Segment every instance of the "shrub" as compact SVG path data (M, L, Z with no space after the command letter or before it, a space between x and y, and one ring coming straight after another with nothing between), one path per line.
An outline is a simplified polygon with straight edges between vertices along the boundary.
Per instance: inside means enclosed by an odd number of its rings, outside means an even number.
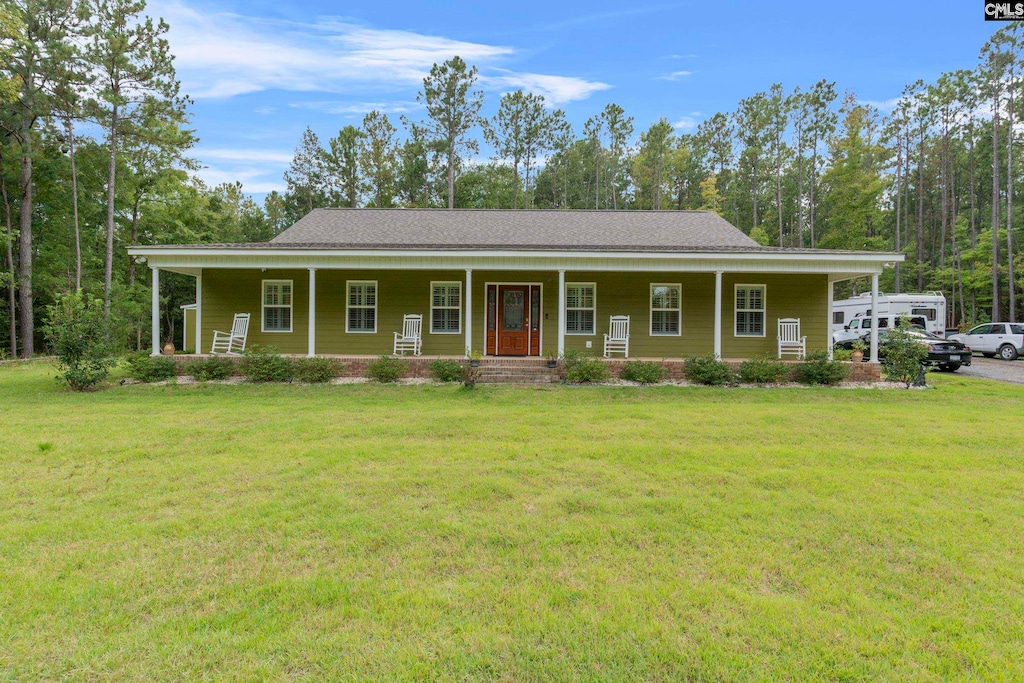
M593 357L580 355L574 358L572 362L566 362L566 380L570 383L576 384L589 383L597 383L606 381L610 378L610 373L605 363L598 359Z
M325 383L335 378L339 375L341 368L338 362L330 358L316 357L309 357L305 358L296 358L293 362L292 369L294 378L299 382L308 383Z
M241 371L250 381L260 383L289 381L292 376L292 369L291 364L287 358L282 357L274 346L262 346L254 345L243 352L241 363Z
M890 330L886 335L884 346L884 358L882 362L882 367L888 380L904 383L908 389L920 374L922 363L928 355L928 347L907 332L909 328L902 320L899 327Z
M833 356L834 360L841 361L852 361L852 350L845 349L841 348L833 348Z
M465 378L465 373L462 364L458 361L454 359L437 359L430 364L429 368L435 380L442 382L462 382Z
M167 380L173 378L176 374L176 367L172 358L165 356L151 356L149 351L141 351L129 356L126 360L126 364L129 376L133 379L140 382L149 383Z
M706 356L686 358L683 370L685 376L689 381L710 386L720 386L733 383L735 379L734 373L726 363L716 358L712 353Z
M828 358L828 351L815 351L808 355L803 363L797 365L797 380L803 383L813 385L834 385L843 381L849 375L849 367L842 362Z
M51 351L57 358L57 367L61 378L74 391L84 391L92 389L106 378L116 361L111 358L108 329L104 319L104 310L102 301L86 298L79 292L66 295L58 295L54 304L47 307L47 323L43 330Z
M791 372L790 367L770 354L766 354L743 362L739 367L738 374L740 381L747 383L760 384L777 384L787 380Z
M223 357L211 356L205 359L196 360L188 364L185 368L185 372L199 381L224 380L232 375L234 368L234 363L230 360Z
M369 363L367 369L367 377L381 383L389 383L394 382L401 378L406 372L408 368L408 362L401 358L395 357L384 354Z
M667 371L658 363L651 361L627 361L624 366L620 374L620 379L637 382L643 384L654 384L664 380Z

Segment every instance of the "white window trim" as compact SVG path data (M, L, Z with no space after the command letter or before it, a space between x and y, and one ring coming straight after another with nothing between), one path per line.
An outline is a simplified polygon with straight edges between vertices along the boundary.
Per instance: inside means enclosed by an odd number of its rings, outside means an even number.
M589 332L570 332L567 328L565 334L568 336L596 336L597 322L597 287L596 282L565 282L566 292L566 317L568 317L569 310L591 310L593 313L593 331ZM568 305L568 289L574 286L590 286L593 290L593 307L580 307L570 308Z
M261 318L261 332L271 334L283 334L292 333L294 328L294 306L295 294L294 281L286 279L263 279L261 283L261 300L260 304ZM268 306L266 303L266 286L269 284L289 284L291 292L291 302L288 306L280 305L272 305L273 308L289 308L289 328L286 330L279 330L275 329L269 330L266 327L266 310Z
M733 308L734 330L734 337L741 338L765 338L767 329L767 284L734 284ZM738 334L738 312L758 312L762 313L762 334ZM737 298L737 293L740 288L758 288L762 289L762 309L740 309L736 306Z
M464 305L463 283L460 281L431 281L430 284L428 305L430 312L428 333L442 335L455 335L462 334L463 311ZM458 319L459 325L457 331L449 331L435 332L433 328L435 308L453 310L458 311ZM435 307L433 302L434 288L436 285L455 286L458 288L459 296L459 306L447 306Z
M681 283L650 283L648 296L649 312L649 336L656 337L662 337L681 336L682 328L681 305L682 307L682 290ZM678 313L679 317L678 330L674 333L653 333L653 313L656 311L674 311ZM676 308L661 308L655 309L653 305L653 291L655 287L675 287L678 291L678 300L679 306Z
M347 334L376 334L379 321L378 309L380 294L379 284L377 280L346 280L345 297L345 325ZM351 285L373 285L375 289L374 305L371 308L375 311L374 320L374 330L351 330L349 313L350 305L350 289ZM359 306L354 308L362 309L371 307L367 306Z

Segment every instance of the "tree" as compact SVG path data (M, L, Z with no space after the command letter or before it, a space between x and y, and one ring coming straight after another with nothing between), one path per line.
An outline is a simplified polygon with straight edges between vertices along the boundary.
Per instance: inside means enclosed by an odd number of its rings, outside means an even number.
M601 118L608 135L609 143L610 179L606 186L612 192L612 209L618 209L618 200L626 180L620 177L620 173L625 169L624 158L627 148L628 141L633 133L633 117L625 117L623 108L616 104L610 102L601 113Z
M9 0L5 7L8 17L6 23L11 39L5 46L6 54L3 62L4 82L17 84L18 96L14 103L15 115L10 129L20 145L21 159L19 202L19 278L18 287L23 358L34 355L35 328L33 290L33 140L35 126L40 117L49 113L49 92L70 77L68 66L74 47L69 38L75 35L79 27L79 19L71 0Z
M446 158L448 208L454 208L454 191L455 177L461 153L479 152L478 142L468 136L469 132L481 122L479 113L483 103L483 92L471 90L477 81L477 67L468 67L460 57L456 56L440 65L434 64L429 74L423 81L423 90L417 96L417 101L425 106L429 120L423 127L428 140L437 143L438 151Z
M310 212L314 209L327 205L326 190L327 185L325 153L316 134L311 128L306 127L299 145L294 154L288 170L284 175L287 186L287 193L296 200L304 213Z
M662 206L662 194L669 175L666 168L675 144L672 125L664 117L652 125L640 137L639 149L635 158L633 178L638 190L649 197L651 210L660 210ZM638 203L641 209L642 204Z
M363 132L351 125L342 128L336 137L329 140L329 150L322 157L324 184L328 194L340 198L348 208L357 208L362 186L359 164L360 151L362 140L365 136Z
M760 224L759 207L759 199L761 192L761 173L765 163L764 156L769 134L769 127L771 123L770 103L766 94L762 92L740 101L735 117L738 138L744 146L739 162L742 176L746 176L751 202L751 229Z
M809 113L808 127L810 134L810 145L812 156L810 167L809 198L809 229L810 245L813 249L816 244L815 225L817 194L817 180L819 173L819 146L825 142L836 126L837 116L830 108L836 98L835 83L823 79L815 84L808 93Z
M89 104L93 115L106 131L109 157L106 202L106 246L104 288L104 308L109 319L113 278L117 157L121 133L139 129L143 121L151 117L182 118L187 99L181 97L169 45L165 37L169 27L165 21L140 16L145 8L145 0L87 0L86 8L93 21L89 28L85 59L96 74L97 95Z
M999 148L998 135L1000 120L1000 113L1007 58L1006 53L1002 50L1000 37L996 36L982 48L981 56L982 92L991 99L992 111L991 133L992 137L991 214L992 244L992 299L991 320L1001 320L1001 309L998 266L999 262L1000 192Z
M372 205L379 208L394 206L398 160L395 139L396 129L390 122L386 114L376 111L372 111L364 117L362 141L359 157L359 163L370 192Z
M405 206L426 208L430 206L431 147L425 136L424 128L406 121L409 131L408 137L398 152L398 166L397 191L400 200Z

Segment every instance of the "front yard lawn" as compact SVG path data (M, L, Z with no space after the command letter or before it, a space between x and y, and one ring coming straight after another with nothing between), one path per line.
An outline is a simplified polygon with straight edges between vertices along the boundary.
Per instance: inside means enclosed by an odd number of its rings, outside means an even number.
M0 366L0 680L196 680L923 680L1024 678L1024 388L965 378L929 375L936 388L924 391L588 387L320 386L132 386L79 395L58 390L46 364Z

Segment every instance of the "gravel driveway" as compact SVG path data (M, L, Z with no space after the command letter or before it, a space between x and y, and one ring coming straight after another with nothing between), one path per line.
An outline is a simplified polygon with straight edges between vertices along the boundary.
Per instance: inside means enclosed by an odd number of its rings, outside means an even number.
M968 367L962 367L957 371L958 375L986 378L1011 383L1024 385L1024 358L1013 361L1004 361L976 356L972 359L972 365Z

